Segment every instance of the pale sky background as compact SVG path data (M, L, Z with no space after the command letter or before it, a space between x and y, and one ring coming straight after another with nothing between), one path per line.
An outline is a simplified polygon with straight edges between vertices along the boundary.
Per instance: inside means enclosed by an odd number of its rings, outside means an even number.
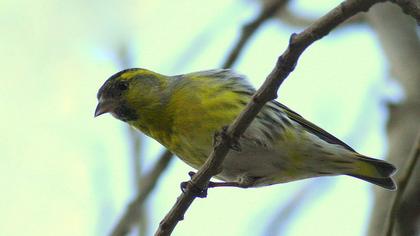
M116 51L122 44L131 49L134 65L170 75L220 67L237 38L241 26L258 14L258 5L250 1L228 0L197 1L191 0L127 0L119 1L1 0L0 5L0 63L2 69L0 99L2 113L0 125L0 166L2 194L0 194L0 235L106 235L112 228L127 204L134 196L133 169L130 165L127 126L108 115L93 119L97 90L109 76L121 69L116 60ZM395 97L396 92L388 77L387 66L372 30L365 25L338 29L309 48L302 56L296 69L279 90L279 100L310 120L347 142L362 154L382 159L386 152L384 97ZM172 235L264 235L275 214L303 187L311 183L304 205L299 205L286 225L279 225L278 235L340 235L344 236L363 235L367 227L372 198L372 189L369 184L349 177L331 177L296 182L259 189L211 189L207 199L197 199ZM261 28L249 43L234 69L248 76L255 86L259 86L287 45L289 35L300 30L272 20ZM147 203L151 235L180 192L179 183L188 179L189 166L176 159L164 175ZM340 2L331 0L295 0L292 5L297 11L318 17ZM161 148L156 142L148 140L145 146L145 169L153 163Z

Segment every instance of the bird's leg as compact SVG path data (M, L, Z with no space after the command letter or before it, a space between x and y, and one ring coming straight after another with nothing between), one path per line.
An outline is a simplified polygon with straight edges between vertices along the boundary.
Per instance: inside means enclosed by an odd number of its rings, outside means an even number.
M248 188L252 186L252 183L240 182L214 182L210 181L208 187L208 188L223 187L233 187L244 188Z
M255 179L253 178L243 178L236 182L235 181L223 182L214 182L210 181L208 187L208 188L223 187L235 187L244 188L248 188L253 186L255 182Z
M189 181L185 181L180 184L181 191L185 193L185 191L189 188L190 188L194 196L201 198L206 198L207 196L207 188L203 189L198 188L190 179ZM187 174L190 176L191 179L195 174L195 172L191 171Z
M250 186L245 184L244 184L240 182L209 182L208 188L223 187L232 187L247 188Z

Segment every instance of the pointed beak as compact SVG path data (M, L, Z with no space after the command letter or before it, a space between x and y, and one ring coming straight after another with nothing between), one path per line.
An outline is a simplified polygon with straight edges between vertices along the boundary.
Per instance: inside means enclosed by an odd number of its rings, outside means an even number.
M94 117L96 117L109 112L112 112L115 108L116 107L115 102L109 100L105 100L101 98L100 98L97 106L95 110Z

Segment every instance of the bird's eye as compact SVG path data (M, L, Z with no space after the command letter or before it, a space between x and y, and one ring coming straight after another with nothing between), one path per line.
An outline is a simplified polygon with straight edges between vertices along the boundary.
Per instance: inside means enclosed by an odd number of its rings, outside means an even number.
M128 88L128 83L126 82L121 82L117 84L117 88L121 91L127 90Z

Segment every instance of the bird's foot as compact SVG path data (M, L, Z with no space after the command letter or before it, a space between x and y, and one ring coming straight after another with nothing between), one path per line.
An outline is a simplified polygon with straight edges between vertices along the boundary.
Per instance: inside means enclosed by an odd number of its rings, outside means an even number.
M180 187L182 192L184 193L188 190L190 190L194 196L201 198L206 198L207 196L207 188L203 189L202 189L198 187L190 180L189 181L181 182ZM190 176L191 179L195 174L195 172L191 171L187 174Z

